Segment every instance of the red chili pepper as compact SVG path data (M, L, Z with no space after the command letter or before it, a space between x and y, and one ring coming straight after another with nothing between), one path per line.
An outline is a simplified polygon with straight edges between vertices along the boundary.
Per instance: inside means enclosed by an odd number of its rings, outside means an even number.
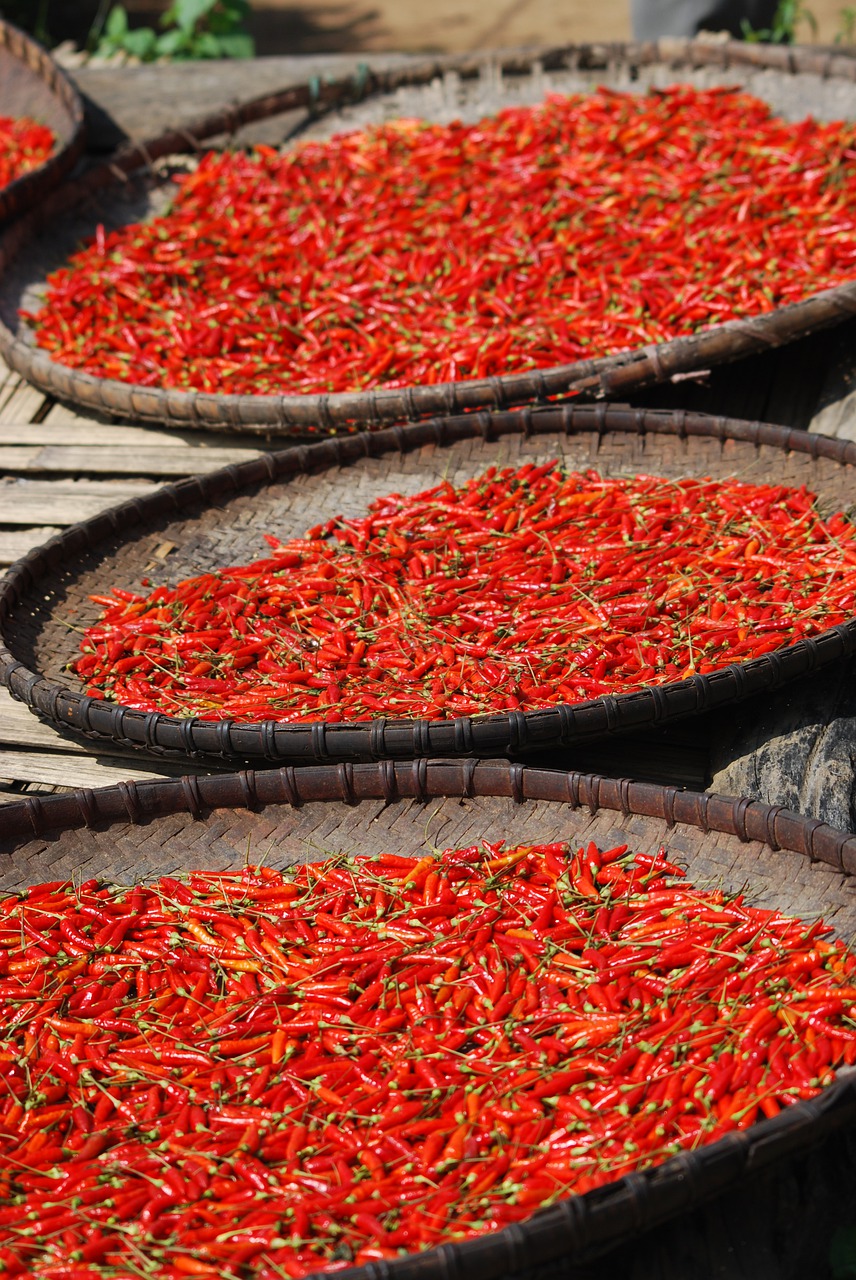
M194 875L132 890L55 884L0 903L0 953L11 957L0 987L5 1093L0 1112L4 1159L16 1172L0 1207L0 1256L8 1273L37 1270L51 1280L68 1280L78 1265L155 1266L164 1275L218 1274L239 1255L262 1280L336 1267L340 1260L386 1256L513 1221L561 1194L584 1191L816 1094L856 1054L854 958L811 926L688 885L667 858L554 844L507 849L496 843L410 858L394 855L295 868L284 876L268 868ZM80 947L88 949L71 964L37 971L45 983L34 990L31 953ZM126 926L108 966L96 937L118 922ZM238 939L250 940L272 965L234 963Z
M45 306L34 319L38 343L67 365L134 383L225 392L337 391L489 376L662 341L709 324L763 312L851 279L856 261L856 134L852 123L785 122L758 100L734 90L676 86L644 95L600 91L504 111L475 125L399 122L298 147L289 152L209 153L180 182L169 212L146 223L104 233L51 277Z
M376 500L364 518L330 520L318 535L279 546L265 559L114 603L84 637L78 671L90 691L135 707L211 719L366 720L378 714L425 717L470 715L516 708L534 709L663 683L781 647L846 620L856 600L855 527L836 516L822 521L806 490L708 480L610 479L564 471L556 462L490 470L457 489L445 483L407 499L395 494ZM594 862L576 887L594 901L607 878L622 883L623 867ZM514 531L499 537L487 516L504 503L516 520ZM759 574L747 548L775 550L777 574ZM549 540L535 536L544 507L555 513ZM417 574L411 573L412 556L397 555L398 544L422 550ZM484 518L477 529L462 530L462 516ZM562 582L553 581L556 562L563 566ZM145 627L146 649L137 649ZM203 659L208 675L196 675Z
M17 117L0 116L0 187L7 187L11 182L42 164L54 152L56 137L49 128L28 117Z

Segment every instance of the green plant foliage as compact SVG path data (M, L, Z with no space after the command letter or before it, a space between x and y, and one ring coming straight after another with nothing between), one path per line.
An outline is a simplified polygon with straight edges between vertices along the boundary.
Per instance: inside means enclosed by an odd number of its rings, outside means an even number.
M817 34L818 26L814 13L803 5L801 0L780 0L770 28L755 29L744 19L741 25L743 39L749 42L788 43L795 41L798 27L803 23L808 26L813 36Z
M839 30L834 38L834 43L848 45L856 43L856 7L847 7L839 10Z
M251 58L254 54L254 42L243 26L250 12L249 0L176 0L160 19L160 33L149 27L131 28L124 5L115 4L107 16L97 40L94 51L98 56L109 56L117 52L125 52L145 62L163 58L179 60L229 58Z

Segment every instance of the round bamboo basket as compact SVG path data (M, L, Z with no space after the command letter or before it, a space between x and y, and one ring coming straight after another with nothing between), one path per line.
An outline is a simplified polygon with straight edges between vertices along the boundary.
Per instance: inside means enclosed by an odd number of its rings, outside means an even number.
M856 445L774 426L673 412L566 406L559 408L462 415L294 447L153 491L64 531L17 563L0 586L0 676L14 695L56 724L90 737L161 753L228 762L311 762L449 755L505 755L564 746L700 713L784 684L856 650L856 620L757 658L673 683L547 709L433 720L380 718L363 722L298 724L191 719L141 712L87 696L67 667L78 655L79 633L97 620L100 608L88 598L112 587L137 590L143 576L154 572L166 586L227 564L247 563L265 552L264 532L286 539L336 515L361 515L371 500L390 492L415 494L446 478L457 485L495 465L512 465L562 458L567 467L610 475L657 474L672 478L706 476L809 486L825 511L846 509L851 502Z
M0 190L0 222L30 211L66 176L82 153L84 146L84 115L82 101L71 81L41 45L11 24L0 20L0 114L16 117L28 116L51 128L57 139L54 151L40 166L22 175Z
M139 783L17 801L4 808L2 887L7 891L41 881L86 876L127 884L198 869L239 868L257 849L267 864L278 868L339 853L406 853L471 844L482 839L621 843L651 854L664 845L695 883L748 891L753 903L813 920L822 914L841 938L853 936L856 918L851 876L856 868L856 838L782 809L735 798L496 762L419 762L277 770ZM856 1126L856 1076L845 1071L818 1098L786 1108L780 1115L578 1197L563 1199L511 1228L372 1266L346 1269L347 1280L447 1280L476 1272L486 1280L520 1276L580 1279L629 1266L637 1277L747 1274L734 1268L735 1249L763 1267L756 1274L791 1276L812 1274L852 1204ZM801 1209L781 1216L787 1205Z
M704 41L666 40L647 44L578 45L411 65L376 73L365 67L358 75L328 82L312 81L211 115L187 128L173 129L121 152L59 193L56 200L12 229L0 243L0 354L12 368L46 393L94 412L181 427L312 436L434 415L539 402L571 392L580 397L625 396L636 389L763 352L837 324L856 313L856 283L847 283L768 314L717 326L666 343L532 371L510 371L498 377L428 385L327 394L221 395L143 386L95 376L63 366L34 345L33 336L18 319L19 307L32 308L45 279L100 222L110 227L142 218L161 203L163 172L152 164L196 149L202 140L298 106L308 109L310 129L332 131L401 114L441 118L485 114L511 102L540 100L548 90L583 91L602 85L637 91L682 80L703 86L740 84L784 114L856 118L856 60L833 52Z

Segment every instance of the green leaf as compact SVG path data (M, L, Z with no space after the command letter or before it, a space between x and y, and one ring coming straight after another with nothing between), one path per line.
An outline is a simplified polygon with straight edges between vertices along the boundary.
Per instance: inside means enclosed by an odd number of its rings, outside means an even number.
M208 19L208 28L215 34L220 35L243 34L242 27L244 22L249 15L249 8L244 0L222 0L211 13Z
M156 44L156 52L158 57L175 57L187 53L191 46L191 41L182 29L173 29L157 37Z
M176 0L172 8L175 15L175 20L180 28L189 34L194 33L201 19L209 15L216 5L217 0Z
M191 56L200 59L216 59L221 56L218 38L211 33L203 31L197 34L193 40Z
M152 60L156 55L157 36L153 29L146 27L127 31L122 40L121 47L128 53L145 61Z
M121 41L128 31L128 16L122 4L113 6L109 13L104 26L104 35L111 40Z
M255 42L249 34L234 32L236 33L217 36L221 57L239 59L246 59L255 57Z
M212 13L212 19L216 17L226 20L234 24L244 21L249 15L249 6L245 0L221 0Z

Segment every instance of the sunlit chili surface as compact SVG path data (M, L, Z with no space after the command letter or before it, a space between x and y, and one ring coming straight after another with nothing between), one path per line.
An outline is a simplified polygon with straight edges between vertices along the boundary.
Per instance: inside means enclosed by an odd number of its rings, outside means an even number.
M433 126L407 121L299 147L283 156L272 150L205 156L195 172L181 180L171 211L144 225L104 234L51 277L46 303L35 320L38 343L67 365L106 377L146 384L241 393L335 391L476 377L561 363L671 338L720 321L766 312L852 278L856 259L856 133L852 124L787 123L744 92L676 87L642 96L601 91L505 111L476 125Z
M674 481L645 475L623 480L567 471L556 461L489 471L457 488L445 482L413 497L391 495L375 500L362 519L334 519L280 545L272 536L270 556L139 595L122 590L92 598L105 608L101 620L85 633L76 670L90 693L137 708L212 719L361 720L384 716L441 717L544 707L667 682L767 653L848 619L856 602L856 545L853 525L841 514L822 521L807 490L696 479Z
M341 859L284 873L254 868L132 888L55 882L0 901L0 1010L4 1088L0 1106L0 1258L4 1274L80 1280L155 1274L170 1280L190 1274L273 1280L385 1258L515 1223L559 1196L586 1191L813 1097L856 1057L854 960L822 927L749 906L741 898L694 888L666 858L552 844L505 848L501 842L420 857Z
M17 178L42 164L53 152L56 140L55 136L49 128L28 117L18 117L0 116L0 189L8 185Z

